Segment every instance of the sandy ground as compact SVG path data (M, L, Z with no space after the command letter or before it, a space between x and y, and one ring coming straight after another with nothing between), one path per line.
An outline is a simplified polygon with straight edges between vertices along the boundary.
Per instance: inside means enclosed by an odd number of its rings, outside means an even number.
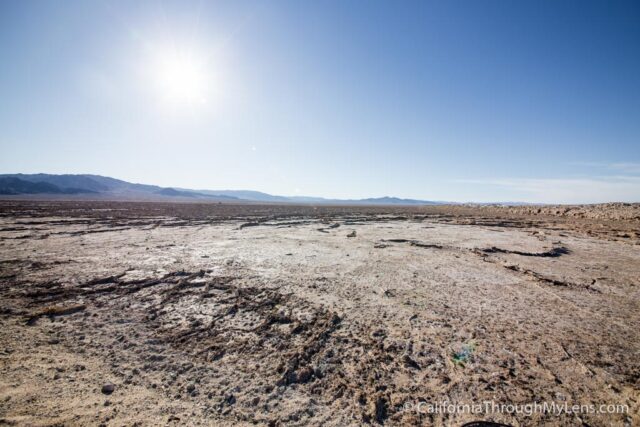
M475 207L380 208L136 204L132 203L50 203L0 202L0 425L272 425L461 425L469 421L489 420L513 426L640 426L640 338L640 207L633 205L549 210ZM488 411L481 413L434 411L428 406L447 403L528 405L534 402L584 407L571 413ZM619 405L627 408L603 408L599 405Z

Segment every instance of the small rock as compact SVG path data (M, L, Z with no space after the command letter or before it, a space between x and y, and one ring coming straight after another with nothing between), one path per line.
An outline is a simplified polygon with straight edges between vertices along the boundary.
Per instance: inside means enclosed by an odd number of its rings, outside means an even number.
M377 338L381 337L385 337L386 336L386 332L382 329L377 329L371 333L371 336Z
M313 376L314 372L312 368L308 367L304 367L297 372L296 378L298 383L305 383L311 380Z
M410 368L419 370L421 369L420 365L407 354L405 354L403 358L404 366Z
M346 237L351 238L356 237L356 232L355 230L350 233L346 235L348 236Z
M103 394L105 394L109 395L114 392L115 388L115 385L110 383L107 383L103 385L101 390Z
M377 396L376 398L371 401L368 408L370 416L376 421L381 424L383 424L385 419L388 414L388 403L385 397L381 396Z
M325 375L327 371L327 367L324 365L320 365L315 367L314 372L315 377L322 379Z

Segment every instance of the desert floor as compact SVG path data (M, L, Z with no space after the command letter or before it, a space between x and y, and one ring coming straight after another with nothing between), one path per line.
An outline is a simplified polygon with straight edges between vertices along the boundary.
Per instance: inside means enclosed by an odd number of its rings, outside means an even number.
M364 425L458 425L477 420L490 420L514 426L640 426L640 205L553 207L481 207L459 206L398 207L336 207L90 202L32 202L0 201L0 425ZM574 405L627 405L628 413L598 413L587 410L561 414L493 412L431 413L428 406L448 402L471 405L486 402L523 405L538 402Z

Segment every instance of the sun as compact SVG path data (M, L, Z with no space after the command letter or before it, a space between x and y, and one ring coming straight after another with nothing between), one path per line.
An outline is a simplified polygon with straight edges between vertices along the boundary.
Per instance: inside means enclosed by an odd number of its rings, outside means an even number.
M205 60L191 51L181 51L177 49L170 49L157 53L152 65L151 75L158 96L167 103L176 106L186 105L193 106L207 103L211 90L212 73L208 68Z

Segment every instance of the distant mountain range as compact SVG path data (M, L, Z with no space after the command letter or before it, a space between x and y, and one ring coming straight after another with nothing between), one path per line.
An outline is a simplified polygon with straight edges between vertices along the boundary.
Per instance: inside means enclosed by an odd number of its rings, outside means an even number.
M0 174L0 197L10 198L65 199L165 201L205 201L239 203L245 202L280 203L291 203L363 205L429 205L442 204L446 202L439 202L389 197L358 199L331 199L301 196L288 197L247 190L197 190L132 183L109 177L86 174L76 175L66 174L62 175L44 174Z

